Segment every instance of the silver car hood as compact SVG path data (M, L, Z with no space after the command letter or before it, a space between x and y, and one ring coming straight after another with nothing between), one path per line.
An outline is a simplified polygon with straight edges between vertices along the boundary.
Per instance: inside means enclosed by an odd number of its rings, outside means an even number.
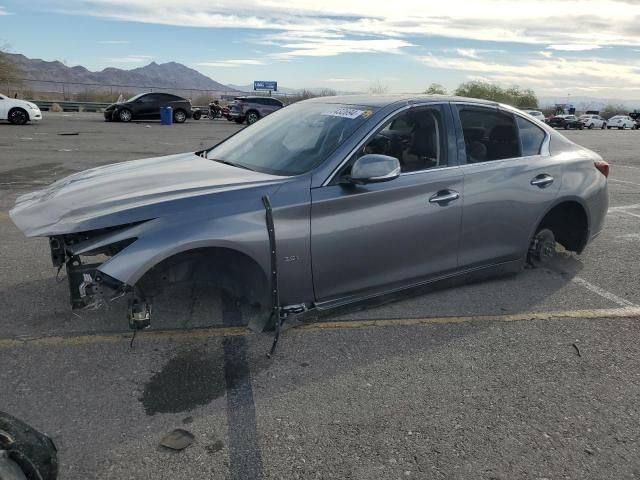
M49 236L119 225L161 216L167 201L188 208L188 203L181 200L210 194L273 184L282 182L285 178L246 170L203 158L192 153L188 153L124 162L95 168L77 173L57 181L45 189L20 196L10 214L13 221L27 236Z

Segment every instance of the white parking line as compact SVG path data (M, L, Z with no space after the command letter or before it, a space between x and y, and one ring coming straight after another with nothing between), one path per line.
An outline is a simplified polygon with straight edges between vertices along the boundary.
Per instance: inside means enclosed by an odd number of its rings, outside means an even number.
M640 218L640 214L637 214L623 210L617 210L612 212L613 213L620 213L624 214L638 218Z
M610 182L626 184L637 186L639 186L640 188L640 183L633 182L620 180L611 178L609 180Z
M640 208L640 203L637 204L625 205L615 207L611 207L607 210L612 211L623 211L629 209L635 209Z
M627 308L633 308L639 306L631 302L601 288L579 277L574 277L571 281L600 296L613 302L620 306Z

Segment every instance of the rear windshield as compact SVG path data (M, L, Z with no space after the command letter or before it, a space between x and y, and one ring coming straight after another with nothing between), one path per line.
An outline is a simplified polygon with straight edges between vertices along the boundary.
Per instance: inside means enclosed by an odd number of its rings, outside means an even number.
M324 161L332 152L352 135L374 112L374 108L350 105L311 103L302 102L281 109L231 137L207 152L207 158L265 173L287 176L296 175L309 171Z

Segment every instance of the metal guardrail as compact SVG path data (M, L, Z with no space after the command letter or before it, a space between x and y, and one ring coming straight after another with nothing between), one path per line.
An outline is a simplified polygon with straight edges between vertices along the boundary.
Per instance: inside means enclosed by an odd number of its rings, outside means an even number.
M50 111L54 103L60 106L64 112L101 112L108 106L113 103L87 102L61 101L28 100L33 103L34 103L43 111ZM209 107L207 106L192 106L192 108L207 111Z
M34 100L30 100L31 102L36 104L42 111L49 111L52 107L53 104L57 104L66 112L78 112L82 111L91 112L101 112L111 103L85 102L63 101L52 101Z

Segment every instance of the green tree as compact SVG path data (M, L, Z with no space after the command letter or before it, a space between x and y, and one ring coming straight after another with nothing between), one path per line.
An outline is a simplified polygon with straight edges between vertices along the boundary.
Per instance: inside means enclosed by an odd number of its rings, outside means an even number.
M376 80L370 85L369 89L369 93L372 94L384 94L388 93L389 89L389 83L385 84L380 80Z
M497 85L479 81L472 81L463 83L455 90L455 95L465 97L484 99L507 104L519 108L538 108L538 99L532 89L522 89L516 86L505 89Z
M629 111L624 105L620 104L607 104L600 112L601 116L608 120L610 118L616 115L627 115Z
M436 83L432 83L425 91L424 93L426 94L437 95L447 95L447 91L445 87L440 84Z

